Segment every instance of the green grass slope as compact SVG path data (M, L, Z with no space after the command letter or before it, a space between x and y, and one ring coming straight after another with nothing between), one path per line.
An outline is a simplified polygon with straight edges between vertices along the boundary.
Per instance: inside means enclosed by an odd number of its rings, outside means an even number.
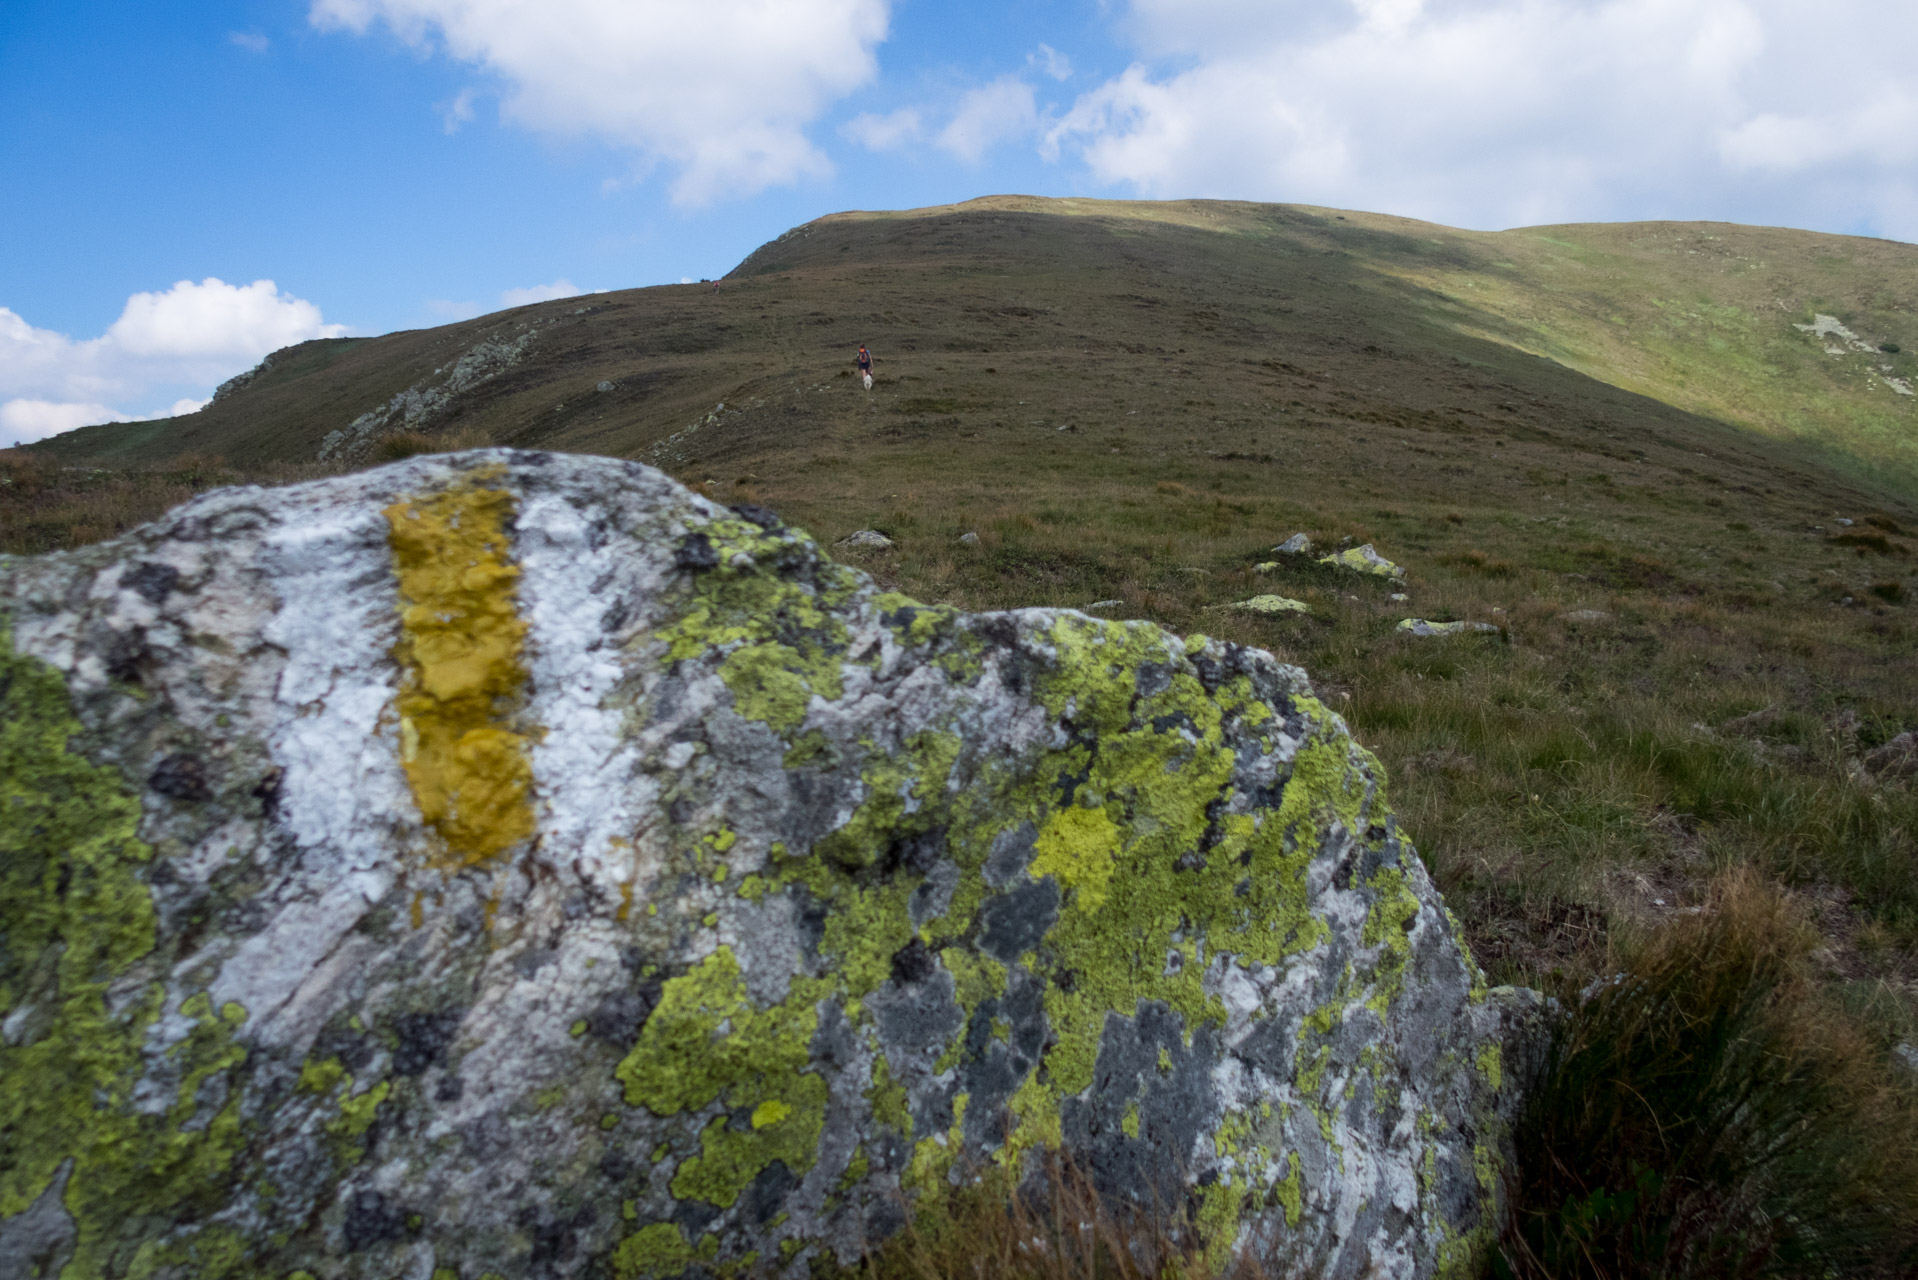
M442 328L295 347L238 392L185 419L85 428L40 446L67 461L149 462L195 450L243 463L313 460L326 435L403 395L444 388L461 353L533 334L519 360L416 422L431 432L459 424L501 441L633 454L682 429L719 401L776 400L865 339L886 359L931 352L1039 361L1059 388L1155 373L1148 358L1187 354L1185 377L1232 385L1235 358L1335 357L1330 373L1367 413L1439 410L1405 384L1405 358L1483 359L1487 345L1545 357L1565 370L1775 439L1796 441L1867 482L1918 493L1918 355L1902 349L1918 288L1918 248L1889 242L1720 224L1627 224L1472 233L1378 215L1226 202L1124 202L994 197L944 209L833 215L795 230L749 257L718 295L694 285L638 290L533 306ZM1451 398L1462 411L1498 411L1499 397L1465 384ZM1593 395L1577 378L1548 379L1568 401ZM945 397L984 410L990 399Z

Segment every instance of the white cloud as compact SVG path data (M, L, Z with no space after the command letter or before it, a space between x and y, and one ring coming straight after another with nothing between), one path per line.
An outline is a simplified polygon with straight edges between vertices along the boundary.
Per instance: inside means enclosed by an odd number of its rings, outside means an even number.
M510 308L541 302L578 296L585 292L569 280L562 278L550 284L508 289L501 292L500 299L503 307Z
M38 440L83 426L128 420L126 416L105 405L20 398L0 403L0 442L8 445Z
M678 171L671 190L677 204L698 205L830 173L830 163L803 132L829 105L875 77L874 49L888 34L889 0L311 0L310 19L316 26L362 34L379 21L415 47L434 48L498 75L505 84L504 115L534 129L561 135L598 137L633 150L642 164L663 160Z
M1069 57L1042 42L1035 53L1028 56L1028 64L1054 80L1063 82L1073 75L1073 66Z
M426 302L425 307L430 314L443 321L451 323L473 318L481 314L483 309L477 302L434 299Z
M869 113L858 115L841 127L841 134L871 150L880 151L899 149L922 139L924 134L922 117L916 109L904 108L884 115Z
M1155 197L1216 195L1365 207L1483 227L1568 219L1720 216L1848 227L1872 218L1891 234L1918 235L1912 169L1918 157L1918 94L1907 52L1918 37L1918 6L1835 0L1809 7L1795 0L1294 0L1132 0L1119 25L1141 54L1135 66L1082 95L1046 133L1046 150L1081 161L1095 179Z
M449 135L456 133L465 124L471 122L475 117L474 104L477 92L471 87L462 89L452 100L436 107L441 116L444 132Z
M229 33L228 39L232 44L256 55L266 53L270 48L271 40L263 34L255 32L236 32Z
M0 444L38 438L80 425L196 411L216 384L246 369L273 350L313 338L343 336L346 326L326 323L316 305L280 291L270 279L236 287L210 277L202 282L181 281L165 292L134 293L113 325L99 338L84 340L33 326L9 308L0 307Z
M977 164L995 144L1031 134L1039 124L1033 87L1015 77L1006 76L970 91L964 95L953 118L936 139L938 145L966 163Z
M262 279L245 286L233 286L211 277L198 284L183 280L164 293L137 293L130 297L120 318L110 328L104 340L130 355L188 360L254 357L314 337L336 337L345 334L345 326L324 324L319 308L308 302L279 292L274 282Z

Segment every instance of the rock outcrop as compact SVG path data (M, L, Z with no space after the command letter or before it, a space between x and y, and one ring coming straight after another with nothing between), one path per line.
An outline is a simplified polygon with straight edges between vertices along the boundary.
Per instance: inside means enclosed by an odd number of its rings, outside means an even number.
M827 1256L849 1263L976 1168L1031 1169L1063 1147L1115 1204L1174 1209L1217 1259L1250 1250L1275 1274L1422 1277L1468 1269L1492 1230L1504 1130L1537 1043L1538 998L1485 986L1390 810L1378 768L1295 670L1260 652L1059 610L964 615L881 592L759 507L729 511L634 463L487 450L305 485L211 493L110 544L0 567L0 1257L67 1277L666 1277L706 1267L802 1275Z
M1320 559L1319 563L1335 568L1344 569L1355 573L1397 581L1405 578L1405 568L1380 556L1371 544L1365 544L1358 547L1344 550Z

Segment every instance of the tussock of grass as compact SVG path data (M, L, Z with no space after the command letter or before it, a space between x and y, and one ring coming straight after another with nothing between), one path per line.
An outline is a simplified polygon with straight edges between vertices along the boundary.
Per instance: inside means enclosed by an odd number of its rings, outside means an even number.
M1672 922L1618 946L1619 973L1577 997L1518 1130L1518 1176L1510 1187L1512 1219L1501 1245L1500 1274L1541 1280L1894 1274L1918 1261L1918 1150L1911 1143L1918 1098L1892 1071L1857 1019L1816 988L1806 960L1819 938L1782 895L1747 872L1723 877L1696 918Z
M430 433L414 430L402 431L382 437L374 448L373 459L375 463L391 462L422 455L489 447L493 442L488 434L475 428L463 428L450 431Z
M1244 1259L1218 1267L1208 1260L1195 1225L1184 1214L1152 1215L1123 1210L1100 1196L1080 1170L1056 1160L1022 1190L1015 1190L1007 1176L996 1169L951 1195L942 1214L922 1214L869 1255L854 1272L864 1280L1263 1280L1265 1274L1254 1259Z

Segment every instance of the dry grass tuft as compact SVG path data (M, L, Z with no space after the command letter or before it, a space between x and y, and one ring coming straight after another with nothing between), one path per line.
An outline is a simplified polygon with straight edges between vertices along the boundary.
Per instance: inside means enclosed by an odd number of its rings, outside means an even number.
M1903 1274L1918 1261L1918 1153L1909 1140L1918 1119L1918 1098L1858 1021L1818 989L1809 966L1819 934L1781 893L1747 871L1721 877L1700 912L1617 942L1619 973L1577 996L1520 1126L1511 1220L1500 1254L1500 1274L1542 1280Z
M1261 1280L1265 1274L1253 1259L1240 1259L1220 1266L1208 1258L1195 1225L1178 1214L1160 1216L1120 1210L1101 1196L1079 1170L1056 1158L1023 1189L1015 1189L1003 1172L997 1170L954 1192L941 1213L923 1213L871 1253L856 1271L867 1280Z
M398 432L381 438L374 449L373 460L377 463L392 462L415 456L490 447L494 442L487 433L474 428L461 428L450 431L430 433L413 430Z

